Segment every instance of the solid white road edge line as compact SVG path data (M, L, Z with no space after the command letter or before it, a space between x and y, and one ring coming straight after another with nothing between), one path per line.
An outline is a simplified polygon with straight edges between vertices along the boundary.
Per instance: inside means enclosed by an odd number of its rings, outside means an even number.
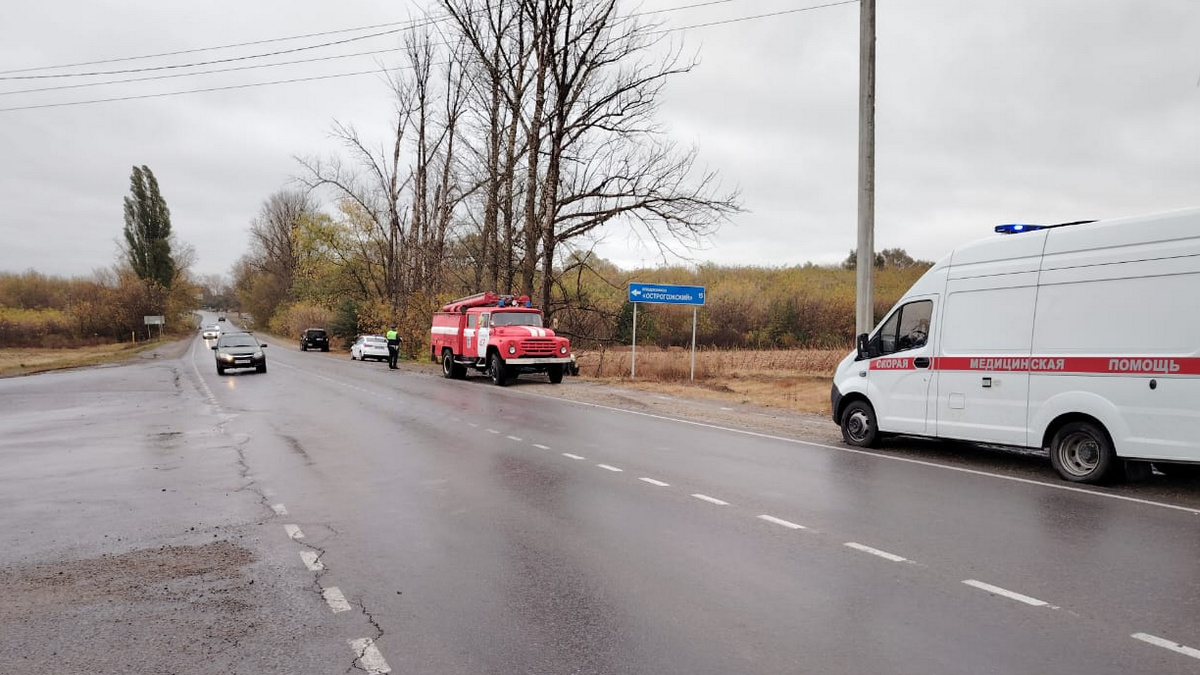
M756 517L762 520L792 529L808 529L804 526L769 515L764 514Z
M893 562L907 562L906 558L878 549L854 542L846 542L844 545L850 548L877 556Z
M323 590L322 595L334 613L348 611L352 608L338 587L330 587Z
M691 495L692 497L718 505L728 505L729 503L722 500L711 497L699 493L695 493Z
M1047 488L1075 492L1105 498L1180 511L1200 516L1200 509L1122 495L1107 493L1064 484L1053 483L927 461L808 441L678 418L598 404L559 398L509 388L505 391L516 394L548 399L577 405L722 431L764 439L861 455L887 461L892 461L924 466Z
M610 465L604 464L597 464L597 467L610 471L615 472L622 472L623 470L619 468Z
M1200 650L1182 645L1147 633L1136 633L1131 635L1132 638L1185 655L1196 659L1200 659Z
M311 571L322 571L326 568L319 559L319 555L315 552L309 551L301 551L299 554L306 567Z
M577 460L583 460L586 458L584 457L568 453L562 453L561 452L562 456Z
M276 504L272 506L273 511L278 515L288 515L288 512L284 504Z
M964 580L962 583L985 591L991 593L1033 606L1049 606L1049 604L1041 600L986 583L975 580Z
M283 526L290 539L303 539L304 535L298 525L292 524L287 524Z
M669 484L658 480L646 477L640 477L639 480L656 486L663 487L669 487Z
M371 675L380 675L392 672L390 667L370 638L348 640L357 657L362 669Z

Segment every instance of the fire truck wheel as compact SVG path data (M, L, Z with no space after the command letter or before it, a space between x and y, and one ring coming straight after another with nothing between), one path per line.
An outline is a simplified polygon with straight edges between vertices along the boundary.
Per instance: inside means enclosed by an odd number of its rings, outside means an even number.
M548 373L549 381L554 384L557 384L562 382L564 374L564 365L551 365L548 369Z
M493 352L489 355L488 368L488 374L491 378L494 384L498 386L504 386L506 383L506 376L504 364L498 353Z
M442 360L442 366L443 376L448 379L462 379L465 374L465 367L455 363L452 352L448 349L443 351Z

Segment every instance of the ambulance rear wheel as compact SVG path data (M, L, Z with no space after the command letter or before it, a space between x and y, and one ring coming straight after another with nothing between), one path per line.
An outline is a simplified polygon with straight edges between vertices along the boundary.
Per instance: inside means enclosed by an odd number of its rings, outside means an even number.
M507 378L503 361L497 352L492 352L489 356L487 373L491 378L494 384L498 386L505 386Z
M1052 465L1062 478L1071 482L1095 484L1103 482L1117 472L1112 471L1119 462L1107 433L1096 423L1080 421L1065 424L1054 434L1050 446L1050 456Z
M866 400L856 400L847 405L841 417L841 428L845 442L851 445L859 447L876 447L879 443L880 437L875 412L872 406Z

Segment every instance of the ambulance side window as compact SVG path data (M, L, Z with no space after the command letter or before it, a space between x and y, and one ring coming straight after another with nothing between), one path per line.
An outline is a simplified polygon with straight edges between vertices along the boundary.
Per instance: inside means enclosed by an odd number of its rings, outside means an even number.
M905 304L892 314L881 328L876 337L877 355L885 355L901 351L922 347L927 343L929 328L932 316L933 303L928 299Z

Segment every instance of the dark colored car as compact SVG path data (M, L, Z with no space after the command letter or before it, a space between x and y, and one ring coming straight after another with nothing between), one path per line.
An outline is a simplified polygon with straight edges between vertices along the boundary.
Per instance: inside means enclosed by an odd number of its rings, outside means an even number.
M233 369L253 368L259 373L266 373L266 360L264 350L268 345L259 341L253 334L246 332L229 332L221 334L212 348L215 352L217 374L224 375L226 370Z
M310 348L316 349L317 348L324 352L329 352L329 343L326 329L314 328L304 330L300 338L300 347L301 351L306 351Z

